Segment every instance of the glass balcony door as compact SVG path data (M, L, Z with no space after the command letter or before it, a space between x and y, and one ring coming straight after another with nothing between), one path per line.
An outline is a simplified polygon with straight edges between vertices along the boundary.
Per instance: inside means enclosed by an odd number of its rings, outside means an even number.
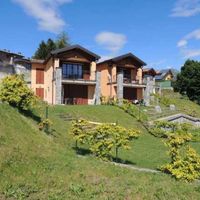
M65 63L67 64L62 64L62 74L63 78L68 79L83 79L83 65L81 64L73 64Z

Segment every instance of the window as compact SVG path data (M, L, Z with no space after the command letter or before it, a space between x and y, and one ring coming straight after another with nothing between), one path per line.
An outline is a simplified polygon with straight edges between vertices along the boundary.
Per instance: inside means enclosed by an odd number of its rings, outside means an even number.
M37 67L36 72L36 84L44 84L44 69L38 69Z
M74 79L82 79L83 77L83 66L80 64L62 64L62 74L63 78Z

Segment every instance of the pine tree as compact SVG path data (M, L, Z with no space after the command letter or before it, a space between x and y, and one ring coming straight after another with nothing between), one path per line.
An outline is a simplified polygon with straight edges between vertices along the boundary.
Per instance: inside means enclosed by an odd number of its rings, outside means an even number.
M63 48L70 45L68 35L64 32L63 32L59 34L55 43L56 43L57 50L58 49Z
M33 57L33 58L38 59L46 59L47 57L51 52L53 50L59 49L70 45L69 43L69 39L66 33L64 32L63 32L59 34L56 41L55 41L50 38L47 41L47 42L42 41L39 45L39 46Z
M38 59L45 59L46 58L48 54L47 50L47 46L45 42L43 40L39 45L39 46L33 57L33 58Z
M46 48L48 53L48 55L51 51L56 49L56 45L54 41L53 40L49 38L46 44Z

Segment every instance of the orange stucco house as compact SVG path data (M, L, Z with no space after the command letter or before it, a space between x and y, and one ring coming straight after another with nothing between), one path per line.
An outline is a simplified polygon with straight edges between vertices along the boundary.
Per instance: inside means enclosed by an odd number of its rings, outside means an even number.
M122 55L102 62L97 64L97 70L102 73L101 74L101 95L109 98L126 99L131 101L136 100L140 100L144 98L144 91L146 87L146 84L144 84L143 79L143 74L142 69L146 64L146 63L131 53L127 53L129 54Z
M67 47L53 51L51 53L46 60L32 60L31 79L31 86L36 95L42 99L50 104L100 104L100 96L97 94L100 94L100 73L96 72L96 63L100 57L92 52L86 49L79 45L73 45L68 47Z
M32 60L31 77L31 86L36 95L50 104L85 104L92 105L101 103L100 100L103 95L106 99L115 98L119 100L126 99L131 101L135 100L148 99L149 95L147 91L151 91L148 88L150 82L143 81L143 67L146 63L131 53L130 53L97 63L100 57L87 49L79 45L74 45L53 51L52 51L46 60Z

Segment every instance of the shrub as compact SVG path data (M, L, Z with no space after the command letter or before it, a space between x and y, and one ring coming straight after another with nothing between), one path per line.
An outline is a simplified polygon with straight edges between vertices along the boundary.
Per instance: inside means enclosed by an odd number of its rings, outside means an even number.
M186 153L185 157L181 158L182 157L177 158L174 162L166 165L161 168L161 170L167 173L169 173L174 177L177 179L182 179L188 181L192 181L200 178L200 157L193 148L189 147L188 147L186 151Z
M112 139L113 131L113 125L104 124L102 125L98 125L91 133L90 131L90 136L89 143L90 149L96 156L101 158L104 159L108 159L111 157L111 153L114 146L113 137Z
M165 143L169 148L169 154L171 158L171 162L168 164L161 167L161 170L166 173L170 173L171 175L177 179L182 179L188 181L192 181L196 179L200 178L200 157L196 152L194 149L187 145L186 151L184 147L190 140L191 142L192 135L179 130L180 131L169 135L167 140Z
M45 132L47 132L48 134L49 130L49 129L52 124L52 123L49 119L45 119L39 123L39 130L42 130L40 131L45 130Z
M123 102L124 103L120 106L119 107L125 111L127 113L138 120L139 121L143 121L143 122L147 121L147 116L141 109L141 107L137 107L137 106L132 104L132 103L127 100L124 99Z
M127 129L121 126L112 124L101 124L94 127L95 126L88 123L88 122L82 119L74 122L73 121L72 128L72 133L76 141L76 149L79 141L82 144L88 144L89 148L94 155L102 159L107 160L111 158L113 150L115 149L116 155L116 159L118 159L118 152L119 148L130 149L129 142L139 136L139 132L135 130L131 129Z
M0 99L2 102L6 102L10 104L11 106L16 107L21 110L30 110L32 107L36 102L36 98L33 92L26 84L22 75L12 75L5 77L2 81L0 87Z
M82 119L74 121L72 123L72 128L71 133L73 136L75 140L75 148L78 149L78 142L82 143L82 144L86 142L87 138L87 133L86 128L88 124L88 122L86 120Z
M165 121L157 121L156 123L155 121L154 127L149 130L151 134L157 137L162 138L167 138L169 134L170 133L176 131L178 128L178 124Z

